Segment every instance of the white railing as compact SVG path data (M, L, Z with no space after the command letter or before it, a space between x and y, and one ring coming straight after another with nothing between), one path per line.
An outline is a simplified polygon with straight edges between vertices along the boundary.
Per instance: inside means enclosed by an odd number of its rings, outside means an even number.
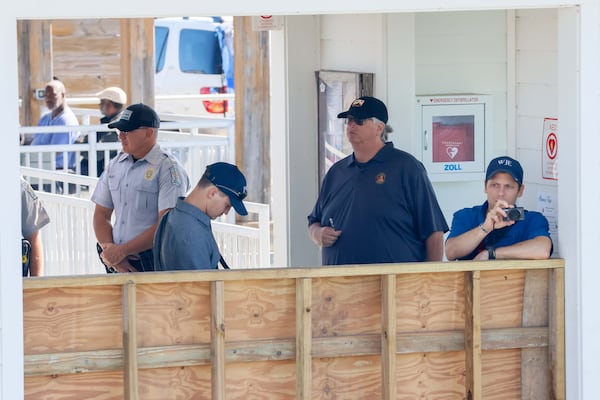
M196 117L184 117L188 120L177 122L162 122L158 137L161 147L179 159L188 174L191 182L197 182L203 172L206 165L219 161L235 162L235 132L233 119L220 119ZM88 158L89 176L97 176L97 151L104 152L105 168L110 158L110 151L121 150L121 142L98 143L96 139L96 131L109 131L106 125L82 125L75 126L21 127L19 130L22 135L45 134L60 132L77 131L88 134L88 143L56 145L26 146L20 146L22 166L52 170L56 169L55 158L57 153L62 152L64 161L68 159L68 152L75 152L75 174L80 174L80 161L82 152L87 152ZM66 161L63 167L68 168ZM168 116L178 118L180 116ZM207 134L199 132L211 132Z
M45 264L44 275L72 275L104 273L104 268L98 259L92 218L95 205L88 198L49 193L38 191L38 195L43 202L51 221L42 231ZM268 205L250 202L245 202L248 212L258 214L258 222L257 227L227 223L232 218L223 218L219 221L213 221L213 232L225 260L232 269L263 268L270 267L270 214ZM45 171L32 168L22 167L21 172L27 181L36 178L53 182L58 179L66 184L84 185L90 190L79 193L89 195L96 185L98 179L53 171Z

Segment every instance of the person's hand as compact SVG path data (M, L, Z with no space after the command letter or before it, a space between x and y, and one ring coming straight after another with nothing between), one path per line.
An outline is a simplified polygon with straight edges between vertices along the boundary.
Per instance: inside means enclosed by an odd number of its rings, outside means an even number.
M123 250L122 246L111 243L101 243L101 246L103 249L101 256L103 260L106 264L115 268L124 260L126 259L127 255Z
M138 272L138 270L134 267L125 259L118 264L112 267L120 273L134 272Z
M504 219L507 215L503 208L507 208L511 207L505 200L499 199L491 210L489 210L483 223L481 224L486 231L490 232L495 229L500 229L507 226L513 225L516 221L505 221Z
M319 241L322 247L329 247L335 244L342 232L341 230L336 230L332 227L324 226L319 229Z

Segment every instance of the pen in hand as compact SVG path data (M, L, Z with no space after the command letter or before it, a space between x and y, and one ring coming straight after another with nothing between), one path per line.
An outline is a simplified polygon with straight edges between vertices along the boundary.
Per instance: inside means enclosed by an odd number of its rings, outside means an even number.
M330 216L329 221L330 227L335 230L336 230L334 223L332 218Z

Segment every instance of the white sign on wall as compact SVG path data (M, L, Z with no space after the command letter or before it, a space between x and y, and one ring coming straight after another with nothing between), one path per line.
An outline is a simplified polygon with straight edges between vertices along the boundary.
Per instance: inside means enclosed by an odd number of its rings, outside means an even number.
M278 30L283 28L283 16L265 15L260 16L254 16L252 19L252 27L254 31L259 31Z
M544 118L542 150L542 175L543 179L558 180L558 164L557 160L558 150L558 140L557 131L558 125L557 118Z

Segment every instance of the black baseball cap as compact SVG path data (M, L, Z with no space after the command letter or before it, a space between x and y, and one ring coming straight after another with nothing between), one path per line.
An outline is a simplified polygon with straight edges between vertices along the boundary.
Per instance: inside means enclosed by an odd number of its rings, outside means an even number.
M490 179L499 172L503 172L508 173L520 186L523 182L523 169L520 163L516 160L510 157L506 156L502 156L491 160L487 168L486 173L486 181Z
M220 190L228 196L233 207L238 214L244 216L248 214L247 210L244 205L242 200L247 196L246 180L243 174L235 165L224 162L218 162L207 166L204 175Z
M160 120L158 114L150 106L140 103L128 106L121 114L120 119L116 122L108 124L108 128L115 128L124 132L129 132L142 127L160 128Z
M367 96L357 98L351 103L350 107L347 111L339 113L337 117L340 118L346 118L350 116L361 119L366 119L374 117L387 124L388 118L388 113L387 108L383 102L375 97Z

